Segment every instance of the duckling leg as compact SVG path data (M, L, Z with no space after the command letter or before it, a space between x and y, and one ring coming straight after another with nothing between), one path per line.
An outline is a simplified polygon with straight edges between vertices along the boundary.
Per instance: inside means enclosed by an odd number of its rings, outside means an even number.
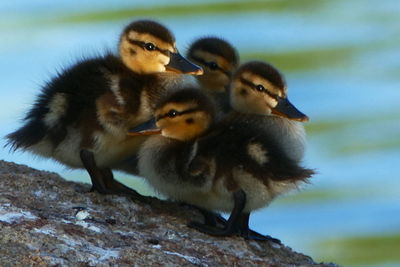
M225 219L220 215L217 213L210 211L207 210L197 206L183 202L179 204L181 205L189 207L197 210L203 215L204 219L204 224L206 225L213 226L217 226L217 224L225 225L226 223L226 219Z
M80 156L83 164L90 176L92 183L92 187L91 191L96 191L102 194L125 194L132 195L138 198L143 198L143 196L138 193L134 190L122 184L114 179L112 172L109 168L105 168L101 169L96 164L93 153L84 149L80 151Z
M83 164L85 168L88 172L90 176L92 184L92 187L90 191L96 191L102 194L107 194L106 186L105 185L103 179L102 180L103 175L101 171L97 166L95 161L93 153L87 150L84 149L80 151L80 157Z
M218 223L224 226L226 225L227 220L220 215L214 212L209 211L198 207L196 207L204 217L204 224L210 226L216 227Z
M234 201L234 207L228 220L225 225L222 229L217 227L199 223L197 222L193 222L189 223L188 227L194 228L204 233L211 234L209 235L224 236L241 235L241 215L246 203L246 196L245 191L241 190L233 193Z

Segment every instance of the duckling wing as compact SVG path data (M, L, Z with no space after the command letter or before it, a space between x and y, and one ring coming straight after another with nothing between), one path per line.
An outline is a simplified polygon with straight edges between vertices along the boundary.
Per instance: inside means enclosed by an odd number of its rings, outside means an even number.
M210 134L199 140L199 149L196 158L214 158L216 162L216 176L227 175L231 175L233 170L239 168L266 182L272 180L280 181L287 180L303 180L308 178L314 173L312 170L301 167L297 162L287 157L287 155L280 145L275 142L273 138L259 127L255 127L251 120L241 120L227 123L222 123Z
M215 174L215 165L213 159L200 156L197 156L194 158L189 162L188 163L186 171L184 175L188 177L194 183L198 184L202 184L206 183L206 181L213 178Z

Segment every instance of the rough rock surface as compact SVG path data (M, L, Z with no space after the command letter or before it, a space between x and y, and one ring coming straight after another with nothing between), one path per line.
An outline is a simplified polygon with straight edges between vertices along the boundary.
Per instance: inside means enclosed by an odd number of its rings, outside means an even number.
M66 181L56 174L37 170L21 165L0 161L0 266L159 266L335 266L330 264L316 264L310 257L294 252L290 248L267 242L246 241L239 237L219 238L205 235L187 227L186 223L192 219L202 220L201 216L194 209L177 204L149 197L145 203L123 196L102 195L95 193L89 193L90 186L86 184Z

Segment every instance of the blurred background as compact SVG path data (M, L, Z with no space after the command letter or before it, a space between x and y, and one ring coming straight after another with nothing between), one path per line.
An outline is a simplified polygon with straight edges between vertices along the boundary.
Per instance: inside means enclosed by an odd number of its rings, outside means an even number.
M312 256L317 261L330 261L348 266L400 266L400 260L400 55L400 2L396 0L339 0L333 1L323 0L219 1L205 0L199 1L171 0L167 1L127 0L102 1L92 0L77 1L61 0L21 0L0 2L0 102L0 137L18 128L23 115L30 107L43 84L64 67L69 66L83 56L93 56L107 50L115 50L120 32L127 23L138 18L150 18L158 20L168 26L176 35L178 48L183 53L190 43L199 36L212 35L223 37L239 49L242 61L259 59L271 62L285 74L289 87L289 97L294 104L312 119L306 125L308 136L308 148L304 165L319 170L311 182L301 191L279 199L269 207L255 213L251 218L251 227L260 232L278 238L294 249ZM53 161L37 158L27 153L9 153L2 137L0 143L0 159L28 165L35 168L56 172L70 180L89 182L88 175L82 171L71 171ZM141 179L117 173L117 178L146 194L153 194Z

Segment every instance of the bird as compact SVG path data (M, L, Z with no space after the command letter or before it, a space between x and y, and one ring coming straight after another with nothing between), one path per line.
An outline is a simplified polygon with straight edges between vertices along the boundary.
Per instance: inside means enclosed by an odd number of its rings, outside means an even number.
M172 93L158 104L155 110L154 125L146 124L147 128L138 127L130 130L134 134L147 134L150 130L154 135L144 142L139 152L139 172L158 192L174 200L182 201L209 211L231 212L229 218L222 227L206 223L190 222L189 226L207 234L218 236L227 236L238 235L249 239L278 241L273 238L250 230L248 225L250 213L267 205L276 197L295 188L307 181L315 171L303 167L296 161L289 158L277 142L261 128L256 125L257 121L246 114L235 113L220 121L215 121L215 110L211 100L198 90L189 88ZM235 76L233 85L247 90L263 91L261 98L268 109L277 116L284 116L290 119L303 120L308 118L287 101L286 91L268 85L260 74L249 75L244 66ZM260 90L259 84L266 86ZM274 82L275 77L268 77Z
M230 88L230 94L231 116L236 117L239 113L245 120L253 120L254 127L258 126L264 132L270 136L282 149L289 158L298 162L302 161L304 156L306 140L306 134L303 122L308 121L308 117L301 113L291 104L287 98L287 85L283 75L272 65L266 62L260 61L250 61L240 66L234 75ZM277 105L275 109L271 109L272 105ZM288 116L293 116L289 119L288 120Z
M174 34L163 25L153 20L136 20L127 25L120 36L117 55L109 52L97 57L82 59L75 64L60 72L44 85L33 106L24 117L23 126L6 136L8 146L13 150L21 149L42 157L51 158L71 168L85 168L90 175L93 190L103 194L129 194L138 195L135 191L114 179L111 167L128 155L132 155L147 137L141 136L132 137L126 134L128 129L149 120L153 114L155 103L165 92L179 87L182 74L202 75L202 69L182 56L177 49Z
M218 109L222 116L231 110L229 103L229 84L230 86L232 76L239 64L240 60L239 54L234 46L227 41L219 37L213 36L197 38L189 47L186 55L188 59L202 67L204 71L203 75L195 77L199 85L199 88L208 94L216 101Z

